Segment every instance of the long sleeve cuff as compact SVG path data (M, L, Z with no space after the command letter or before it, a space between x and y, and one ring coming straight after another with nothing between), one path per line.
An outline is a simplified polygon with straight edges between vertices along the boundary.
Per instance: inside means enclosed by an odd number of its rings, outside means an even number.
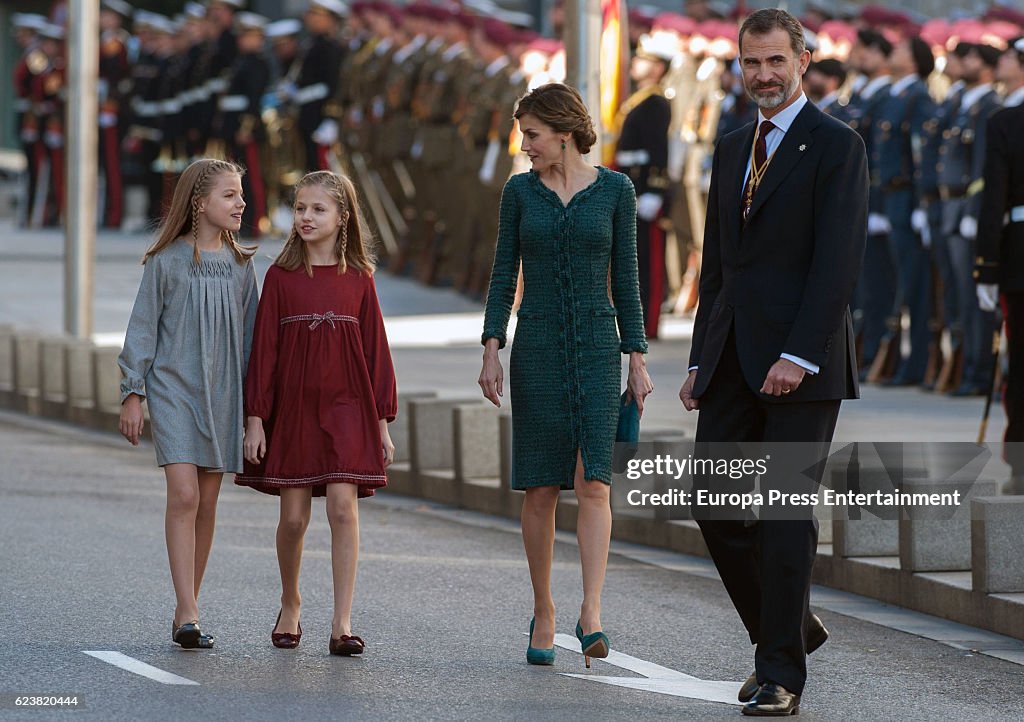
M784 353L779 358L785 359L794 363L806 370L809 374L816 375L821 371L819 366L799 357Z
M506 332L495 329L485 329L481 337L481 344L486 345L487 340L491 338L497 339L499 344L497 348L502 349L506 346L507 338Z
M122 404L131 394L135 394L142 398L145 398L145 384L143 379L138 377L125 377L121 379L120 388L120 400Z
M648 343L644 338L639 340L622 340L620 344L621 353L626 354L636 352L647 354L648 352Z

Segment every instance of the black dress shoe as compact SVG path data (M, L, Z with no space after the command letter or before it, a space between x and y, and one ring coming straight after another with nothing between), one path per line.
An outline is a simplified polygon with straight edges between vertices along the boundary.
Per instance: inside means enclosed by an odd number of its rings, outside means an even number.
M799 714L800 696L791 692L782 686L771 682L767 682L760 687L757 693L742 709L742 714L750 716L784 716Z
M198 621L192 621L179 626L172 622L172 641L178 644L183 648L188 649L194 649L199 647L202 634Z
M829 632L817 615L810 613L805 624L805 648L806 654L811 654L823 645L829 637ZM745 703L750 701L756 694L760 686L756 681L756 672L749 676L740 689L737 696L738 701Z
M741 687L737 695L738 702L744 703L749 702L757 693L760 687L756 679L756 672L750 675Z
M952 397L963 397L984 396L987 392L979 386L968 383L962 383L959 387L952 391L948 392L948 395Z
M829 637L829 633L820 619L815 614L811 613L805 623L805 648L806 654L811 654L823 645Z

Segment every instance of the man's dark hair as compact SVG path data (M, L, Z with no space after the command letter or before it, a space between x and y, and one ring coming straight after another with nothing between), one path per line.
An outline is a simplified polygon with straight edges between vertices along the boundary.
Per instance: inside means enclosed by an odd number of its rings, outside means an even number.
M795 55L801 55L805 49L805 44L803 28L798 19L784 10L776 8L766 8L753 13L746 18L739 30L738 43L742 53L743 39L745 34L765 35L777 29L783 29L789 34L791 47Z
M864 47L878 49L887 59L891 54L893 49L893 45L886 37L876 30L870 29L860 29L857 34L858 42Z
M1001 53L998 49L990 45L984 44L976 44L972 46L971 51L977 54L986 65L992 68L996 68Z
M963 59L969 54L973 47L973 44L963 41L958 42L953 51L953 54L957 56L958 58Z
M932 72L935 66L935 59L931 49L928 43L919 37L914 36L907 39L910 45L910 51L913 58L917 73L922 79L926 79Z
M827 58L813 63L813 68L827 77L832 78L837 80L840 86L844 84L847 76L847 71L841 62L833 58Z

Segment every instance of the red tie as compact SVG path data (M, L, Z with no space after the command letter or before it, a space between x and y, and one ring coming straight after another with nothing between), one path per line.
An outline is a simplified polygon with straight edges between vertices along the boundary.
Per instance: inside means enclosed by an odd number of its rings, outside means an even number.
M754 195L768 163L766 144L766 135L776 127L771 121L765 120L759 126L748 182L743 195L742 204L743 218L746 219L749 214Z

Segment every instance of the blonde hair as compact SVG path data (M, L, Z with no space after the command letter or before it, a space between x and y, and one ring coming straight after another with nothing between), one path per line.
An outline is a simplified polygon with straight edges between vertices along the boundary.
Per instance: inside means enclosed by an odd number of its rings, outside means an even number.
M345 272L349 266L368 274L374 273L376 260L372 245L372 237L368 231L358 205L356 192L353 184L346 176L327 171L317 171L305 175L295 186L296 197L301 189L314 186L322 187L336 203L342 222L335 241L334 250L339 259L338 268L339 275ZM305 244L293 225L290 234L280 254L275 260L275 264L290 271L303 267L311 278L313 273L306 250Z
M179 238L191 234L193 241L193 262L197 265L202 262L196 236L198 228L200 200L211 193L214 182L218 176L228 173L243 175L244 169L228 161L213 159L200 159L191 163L182 173L176 184L170 206L157 232L157 239L144 254L143 263ZM243 263L256 252L256 248L240 246L232 231L221 230L221 240L231 248L238 263Z

